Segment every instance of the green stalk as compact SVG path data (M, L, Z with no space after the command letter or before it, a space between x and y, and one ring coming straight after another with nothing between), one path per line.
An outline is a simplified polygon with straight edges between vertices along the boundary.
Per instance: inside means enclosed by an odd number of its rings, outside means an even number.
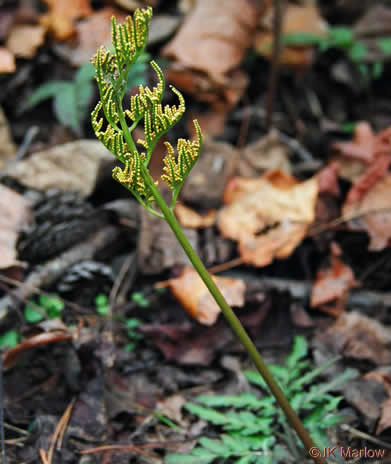
M289 422L296 432L311 457L310 449L317 448L312 440L308 432L304 427L271 373L257 349L239 320L214 282L207 270L187 239L175 216L166 203L160 194L154 183L152 178L147 170L143 167L142 172L144 180L150 188L153 196L164 217L181 245L192 264L198 273L217 303L234 333L246 350L256 367L258 371L264 379L281 408L285 414ZM314 456L313 459L317 464L327 464L324 458L320 456Z

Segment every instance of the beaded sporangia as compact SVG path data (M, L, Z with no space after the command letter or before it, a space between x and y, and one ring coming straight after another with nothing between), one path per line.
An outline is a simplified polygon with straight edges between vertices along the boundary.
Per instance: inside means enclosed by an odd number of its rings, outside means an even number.
M124 165L113 169L113 177L133 194L143 207L154 215L166 220L191 262L217 303L236 336L243 345L300 438L307 450L316 447L278 385L237 317L224 298L183 232L174 215L174 207L183 184L200 155L202 136L198 122L194 121L197 138L194 142L180 138L176 145L176 153L171 143L165 142L167 153L164 159L164 165L161 179L167 183L173 193L169 206L164 200L157 187L158 182L153 179L148 170L148 165L158 140L181 119L185 111L184 98L176 88L170 87L178 99L178 105L161 105L166 83L162 71L155 61L150 63L157 76L158 82L152 89L140 85L137 95L130 96L129 109L123 109L123 101L126 95L129 72L146 47L150 20L152 16L152 8L136 10L132 18L128 17L124 24L117 24L115 18L112 19L112 41L113 51L101 47L91 61L95 67L97 83L101 99L92 113L92 125L97 137L105 146ZM132 134L134 130L143 120L144 138L134 141ZM323 457L314 457L314 462L326 464ZM106 129L102 128L106 119Z

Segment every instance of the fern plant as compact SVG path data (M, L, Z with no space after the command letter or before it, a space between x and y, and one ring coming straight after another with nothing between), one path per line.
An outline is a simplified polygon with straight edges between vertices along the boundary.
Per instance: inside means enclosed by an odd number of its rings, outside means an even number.
M94 68L89 62L82 65L75 74L75 78L71 81L59 80L44 83L33 92L27 100L26 104L22 107L22 111L28 110L36 106L47 99L54 98L54 112L59 122L66 127L70 128L79 136L82 132L82 125L88 114L91 99L93 95ZM145 79L146 63L150 57L148 53L144 53L139 56L128 77L127 90L145 83Z
M277 406L274 398L265 396L261 397L252 393L244 393L237 395L202 395L196 398L196 403L188 403L184 406L189 412L211 424L221 431L217 439L201 438L197 446L186 454L171 454L166 457L165 464L208 464L214 462L225 462L229 457L236 464L259 464L283 462L303 462L306 457L300 444L291 434L285 418ZM286 359L284 365L270 365L270 369L277 379L297 413L303 418L303 422L308 429L320 449L331 448L327 435L327 429L341 422L342 418L336 411L342 397L330 393L348 380L355 377L356 371L349 369L330 382L316 382L317 378L329 367L333 360L315 369L306 358L309 350L305 338L296 336L291 354ZM249 382L261 388L263 394L267 393L267 385L257 371L249 370L245 374Z
M144 9L137 9L132 17L128 17L123 24L117 24L116 19L112 17L112 51L102 46L91 60L95 67L95 76L101 98L91 115L93 129L97 137L122 165L113 169L113 178L131 192L143 207L151 213L167 222L191 262L220 308L235 335L243 345L274 396L306 448L310 450L314 443L268 368L257 349L189 242L174 215L174 207L183 184L200 155L202 136L198 122L194 121L196 140L178 139L175 152L174 147L166 142L167 153L164 159L164 166L161 178L168 186L172 195L168 205L157 188L158 181L153 179L147 168L155 147L159 139L180 120L185 111L184 98L178 90L169 86L178 99L178 104L170 106L162 104L165 83L162 71L154 60L150 63L157 76L157 85L152 88L140 85L138 93L130 97L124 109L123 103L127 90L127 82L130 71L145 48L152 11L151 7ZM139 124L144 124L144 137L134 141L132 133ZM313 460L319 464L325 464L323 457L317 457Z

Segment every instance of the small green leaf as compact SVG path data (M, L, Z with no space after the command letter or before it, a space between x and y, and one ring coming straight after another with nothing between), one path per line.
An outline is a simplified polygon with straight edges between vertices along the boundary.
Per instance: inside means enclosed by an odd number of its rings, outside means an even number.
M95 302L96 306L108 306L109 301L107 296L104 294L98 294L95 298Z
M110 307L108 306L97 306L96 309L97 313L101 316L106 316L108 315L110 311Z
M209 454L203 456L193 455L195 456L190 455L180 454L172 454L167 456L164 461L165 464L208 464L212 462L217 457L209 453Z
M226 424L229 420L226 415L218 412L212 409L203 407L195 404L189 403L185 403L185 407L188 411L202 419L212 423L218 425Z
M68 82L57 94L54 103L54 110L58 119L60 123L67 127L72 128L76 133L80 133L80 125L81 121L79 112L78 111L77 98L75 90L75 87L72 82Z
M367 53L367 49L366 45L361 42L355 42L352 46L349 51L349 55L352 61L356 62L360 62L365 57Z
M125 324L127 328L131 329L135 329L141 326L142 324L142 323L139 319L135 318L130 318L126 320Z
M149 302L145 297L143 293L139 292L133 292L131 296L131 300L139 306L144 308L149 307Z
M212 440L206 437L201 437L199 441L200 445L202 446L206 449L221 457L226 456L228 457L232 454L230 448L224 444L216 440Z
M15 347L18 343L19 339L20 336L18 331L14 330L9 330L0 336L0 349L7 348L11 348Z
M308 353L308 345L306 339L302 336L295 336L292 351L291 353L286 360L286 365L287 365L289 369L293 369L299 360L300 360L305 357Z
M27 101L22 107L22 111L28 110L39 104L43 101L50 98L56 97L57 94L63 91L63 89L70 85L69 83L64 81L53 81L45 83L35 90L30 96Z
M333 46L343 48L349 48L352 44L354 40L353 32L351 28L342 26L340 27L334 27L329 29L329 39Z
M283 37L283 41L284 45L289 46L304 46L319 45L324 39L322 36L310 33L304 32L297 32L295 33L287 34Z
M43 308L39 308L40 310L39 312L37 305L33 306L29 304L27 304L24 309L24 314L25 320L29 323L36 323L41 321L45 318L46 314Z
M85 81L93 82L95 73L94 67L93 67L92 63L88 62L79 67L75 77L75 81L76 85L80 85L79 84L84 82Z
M390 55L391 53L391 37L381 37L383 38L378 38L376 42L380 50L386 55Z

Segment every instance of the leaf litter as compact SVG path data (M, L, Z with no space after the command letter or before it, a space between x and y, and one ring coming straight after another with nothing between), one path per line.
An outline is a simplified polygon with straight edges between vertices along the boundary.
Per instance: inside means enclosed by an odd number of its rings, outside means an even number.
M0 25L0 72L6 98L1 99L5 114L0 124L3 214L2 232L6 236L2 262L0 307L13 308L4 312L1 335L17 327L17 347L4 353L7 421L27 429L33 416L35 427L23 449L10 449L11 463L36 459L36 449L50 450L50 437L71 400L76 397L62 449L54 451L54 457L63 463L75 458L92 443L142 443L123 452L104 451L106 462L131 454L135 462L162 462L160 454L142 448L153 441L166 450L171 439L179 441L172 450L190 450L196 433L205 433L205 423L193 421L181 405L201 390L211 392L249 388L239 374L245 367L240 349L219 317L219 310L172 237L170 229L146 215L130 200L124 210L106 208L110 201L126 195L117 191L108 174L113 159L92 140L81 140L77 133L59 135L65 126L44 104L19 118L12 105L19 107L40 82L69 81L90 58L97 46L110 41L110 16L123 19L131 8L151 2L113 2L100 9L90 0L46 1L46 13L30 5L1 9L4 20ZM266 351L271 362L278 363L294 332L304 330L314 343L314 354L342 355L334 371L354 365L363 377L345 385L343 395L361 429L386 439L390 428L390 331L387 254L390 242L390 114L384 74L372 79L373 105L369 105L364 92L365 78L341 50L326 54L312 46L286 46L279 61L283 64L276 100L275 130L265 134L265 105L273 39L270 26L273 18L272 2L263 12L251 1L213 2L201 1L155 2L156 33L149 50L155 58L165 57L168 80L186 93L190 118L198 117L207 134L199 165L189 179L176 212L192 242L208 264L217 267L216 281L255 340ZM96 234L38 265L28 258L21 268L16 244L20 225L35 217L30 201L54 186L66 192L77 191L97 209L109 211ZM362 17L347 15L348 9L319 1L301 5L287 1L283 34L308 33L326 37L335 13L346 20L366 47L365 61L387 67L388 8L361 7ZM44 320L32 328L23 321L23 306L40 288L59 289L56 283L75 264L92 259L109 269L116 280L109 299L113 319L100 316L94 304L97 291L108 288L82 266L67 277L73 301L66 304L61 321ZM48 207L45 219L50 226L42 242L48 250L67 242L68 222L56 223L61 211ZM138 341L132 352L126 329L137 319ZM335 79L335 66L341 62L351 81ZM24 137L32 123L41 126L37 141ZM160 294L153 284L163 278L173 294ZM24 360L28 362L30 378L23 392ZM174 133L181 138L191 125L186 120ZM223 359L228 356L234 358L235 377ZM128 267L123 264L131 249L136 257ZM307 150L304 159L298 147L286 140L297 141ZM77 225L72 207L68 212L69 224ZM81 131L89 137L87 119ZM16 217L8 221L9 204ZM348 132L350 120L355 127L351 137Z

